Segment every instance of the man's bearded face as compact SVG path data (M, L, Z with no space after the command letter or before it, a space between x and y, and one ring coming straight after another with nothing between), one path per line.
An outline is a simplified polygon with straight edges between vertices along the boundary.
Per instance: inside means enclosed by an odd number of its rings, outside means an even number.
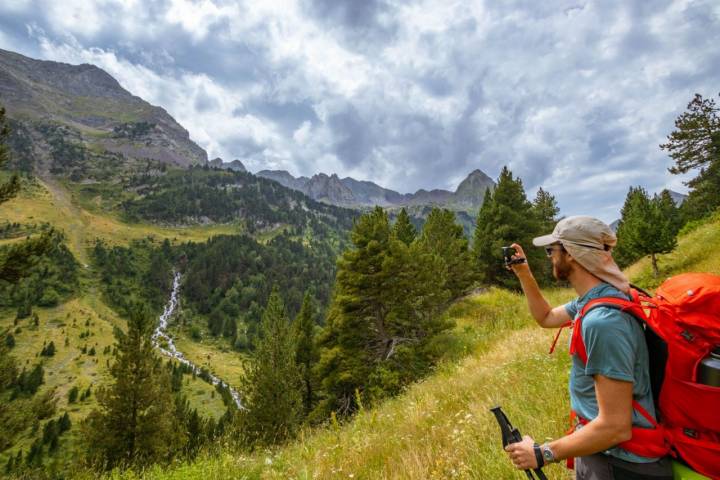
M567 260L565 252L555 252L553 260L553 274L556 279L562 281L569 281L569 276L572 270L572 264Z

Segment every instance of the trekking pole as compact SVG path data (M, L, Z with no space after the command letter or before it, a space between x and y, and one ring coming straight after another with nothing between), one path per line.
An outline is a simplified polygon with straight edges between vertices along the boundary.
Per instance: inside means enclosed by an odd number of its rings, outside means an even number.
M513 427L506 415L502 410L500 406L498 406L491 409L501 429L503 448L512 443L516 443L522 441L522 436L517 428ZM532 469L539 480L548 480L541 468ZM525 470L528 480L534 480L534 476L529 469Z

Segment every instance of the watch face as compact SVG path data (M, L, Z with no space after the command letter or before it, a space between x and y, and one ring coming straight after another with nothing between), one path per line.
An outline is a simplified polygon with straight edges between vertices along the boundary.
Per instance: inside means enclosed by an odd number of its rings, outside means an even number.
M553 454L548 448L547 448L543 450L543 455L545 459L546 460L550 460L550 461L554 459Z

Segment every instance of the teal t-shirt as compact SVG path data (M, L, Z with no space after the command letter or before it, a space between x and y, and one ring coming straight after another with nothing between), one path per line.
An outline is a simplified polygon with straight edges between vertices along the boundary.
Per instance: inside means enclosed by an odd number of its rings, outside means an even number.
M650 383L648 353L643 330L638 321L629 314L610 308L599 307L592 310L583 318L581 326L588 359L585 366L575 354L572 359L569 387L571 407L580 416L588 420L596 418L598 414L598 404L596 399L593 375L602 375L609 378L633 383L633 397L656 419ZM604 297L628 298L623 292L606 283L601 283L591 289L582 296L565 305L565 309L571 318L575 318L586 303L595 298ZM643 463L654 461L658 458L641 457L615 446L604 453L630 462ZM641 415L633 409L632 422L634 426L649 428L651 424Z

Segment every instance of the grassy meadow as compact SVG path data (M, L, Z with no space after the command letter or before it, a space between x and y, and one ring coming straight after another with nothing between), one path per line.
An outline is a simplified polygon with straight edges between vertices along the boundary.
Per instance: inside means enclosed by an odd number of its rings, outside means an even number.
M53 180L37 180L37 183L31 184L24 188L17 197L0 206L0 220L28 224L46 222L63 231L67 237L69 249L82 264L88 264L87 249L92 247L97 239L103 240L110 245L126 245L132 240L152 237L161 241L167 238L174 243L180 243L188 241L202 242L215 235L224 234L236 234L242 232L242 227L237 224L226 224L185 227L159 227L155 225L143 223L125 223L111 213L94 211L83 207L76 194Z

